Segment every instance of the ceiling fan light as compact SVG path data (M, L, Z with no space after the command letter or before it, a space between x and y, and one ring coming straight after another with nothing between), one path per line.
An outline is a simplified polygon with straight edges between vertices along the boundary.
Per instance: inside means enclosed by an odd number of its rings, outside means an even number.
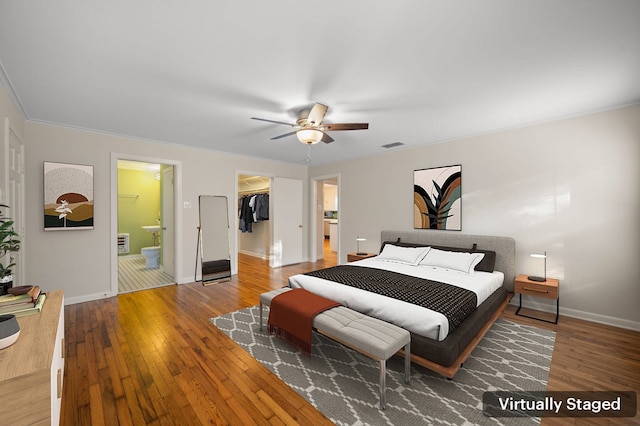
M300 142L310 145L311 144L315 144L321 141L323 136L323 132L319 130L315 129L301 129L296 132L296 135Z

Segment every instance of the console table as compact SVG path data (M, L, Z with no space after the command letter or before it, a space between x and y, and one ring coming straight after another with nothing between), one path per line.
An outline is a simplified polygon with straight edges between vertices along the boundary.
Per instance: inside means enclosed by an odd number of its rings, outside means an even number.
M58 425L60 420L62 390L64 371L64 296L61 290L46 292L46 300L40 313L17 318L20 328L20 335L14 344L0 351L0 419L3 424L21 425L28 424L45 424Z

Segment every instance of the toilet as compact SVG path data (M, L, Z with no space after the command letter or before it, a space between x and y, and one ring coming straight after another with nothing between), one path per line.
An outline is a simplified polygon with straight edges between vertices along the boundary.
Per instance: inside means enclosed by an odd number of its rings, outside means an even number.
M152 247L145 247L141 249L141 253L146 259L146 268L149 269L159 268L160 264L160 246L156 246Z

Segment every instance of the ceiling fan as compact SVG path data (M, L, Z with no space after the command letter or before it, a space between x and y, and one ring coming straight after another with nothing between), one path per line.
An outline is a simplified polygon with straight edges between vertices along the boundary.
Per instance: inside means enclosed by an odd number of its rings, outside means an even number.
M254 117L251 117L251 119L290 126L296 128L293 131L271 138L273 140L290 136L295 134L300 142L308 145L315 144L321 141L327 143L333 142L335 140L325 132L335 131L354 130L368 129L368 123L324 123L323 120L328 108L327 106L316 102L311 109L302 109L299 113L296 123L291 123Z

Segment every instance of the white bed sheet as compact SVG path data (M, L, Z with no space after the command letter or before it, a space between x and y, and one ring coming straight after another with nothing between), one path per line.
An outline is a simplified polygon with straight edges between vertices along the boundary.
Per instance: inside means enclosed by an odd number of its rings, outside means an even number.
M437 312L413 304L319 278L300 274L289 278L290 286L294 288L303 288L314 293L338 302L348 307L364 314L376 317L399 326L417 334L436 340L444 340L449 332L449 323L445 316ZM387 270L446 283L467 289L477 294L478 306L503 284L504 278L502 272L496 271L492 273L476 271L474 275L421 266L413 266L401 263L379 260L374 257L348 264L355 266L363 266Z

